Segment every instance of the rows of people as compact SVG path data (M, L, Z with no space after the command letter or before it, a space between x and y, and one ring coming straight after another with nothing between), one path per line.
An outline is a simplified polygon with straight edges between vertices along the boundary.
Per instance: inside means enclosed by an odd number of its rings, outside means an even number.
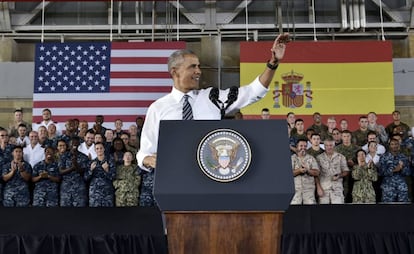
M0 170L2 177L0 181L0 200L2 205L8 207L19 206L51 207L55 206L70 207L134 206L145 205L138 203L145 198L140 198L141 184L141 172L136 162L136 154L138 149L140 130L143 120L142 116L137 118L137 125L132 125L128 131L122 130L122 119L116 120L114 130L108 129L103 126L104 117L100 115L96 116L95 123L92 128L88 128L88 122L71 119L66 121L64 129L58 135L56 125L51 119L51 113L50 109L43 109L43 121L33 126L37 131L32 130L31 126L23 120L21 110L15 110L15 118L8 128L0 128Z
M411 202L413 195L412 181L414 170L413 160L414 156L414 141L411 136L411 130L408 125L401 121L401 115L399 111L393 111L393 121L385 127L377 123L377 116L374 112L370 112L366 115L359 117L359 128L352 132L348 130L348 124L346 119L340 120L340 128L336 127L337 123L335 117L328 117L326 126L322 121L322 115L317 112L313 114L313 123L305 130L304 119L297 119L293 113L287 114L290 140L290 147L292 155L292 167L295 185L295 194L291 204L325 204L393 202Z
M136 154L139 148L139 137L143 122L143 117L137 117L137 125L133 125L126 131L122 129L122 119L115 120L114 130L103 127L104 117L100 115L96 116L95 123L90 129L87 122L70 119L66 122L64 130L59 130L51 118L50 109L45 109L42 114L43 122L32 125L38 131L33 131L30 124L24 121L21 109L14 111L15 118L8 128L0 128L1 197L3 206L116 206L135 205L150 206L154 205L151 188L154 175L145 171L141 171L136 164ZM313 114L313 123L306 130L304 120L296 118L295 113L288 113L287 119L292 157L292 166L296 192L291 204L383 202L409 202L412 197L412 156L414 144L408 125L400 121L400 112L396 111L392 113L394 121L385 127L377 123L377 115L373 112L359 118L359 129L352 132L348 130L348 121L342 118L338 127L335 117L329 117L324 125L320 113ZM263 119L269 119L269 111L263 110Z

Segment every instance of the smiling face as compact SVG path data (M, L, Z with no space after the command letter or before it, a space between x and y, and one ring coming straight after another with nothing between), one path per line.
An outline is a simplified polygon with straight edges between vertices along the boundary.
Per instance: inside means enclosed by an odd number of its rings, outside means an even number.
M185 54L181 61L177 61L175 66L171 68L170 73L174 81L174 87L181 92L186 93L192 90L199 88L199 80L201 75L200 64L199 60L197 56L192 54Z

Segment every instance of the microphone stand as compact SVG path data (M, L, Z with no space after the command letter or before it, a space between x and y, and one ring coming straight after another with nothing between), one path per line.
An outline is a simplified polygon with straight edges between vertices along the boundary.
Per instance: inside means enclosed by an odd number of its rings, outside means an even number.
M223 102L220 100L219 99L219 92L218 88L212 88L212 90L210 92L209 98L213 103L220 111L221 117L221 119L224 119L226 111L233 102L237 100L238 94L238 87L234 86L232 87L231 87L229 92L227 101Z

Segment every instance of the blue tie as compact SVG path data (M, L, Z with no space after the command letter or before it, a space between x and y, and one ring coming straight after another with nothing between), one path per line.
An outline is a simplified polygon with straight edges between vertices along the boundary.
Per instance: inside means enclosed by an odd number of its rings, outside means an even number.
M190 104L188 100L189 96L189 95L186 94L182 97L184 98L183 105L183 110L182 112L183 116L183 120L192 120L193 118L192 109Z

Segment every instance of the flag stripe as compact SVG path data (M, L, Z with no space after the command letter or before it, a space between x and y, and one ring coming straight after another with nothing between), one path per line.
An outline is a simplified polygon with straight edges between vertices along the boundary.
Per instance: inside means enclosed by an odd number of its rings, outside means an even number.
M159 86L111 86L110 91L113 92L120 92L124 93L126 92L141 93L156 92L163 93L167 93L171 91L171 87Z
M150 78L124 78L120 79L110 79L111 87L118 86L127 86L125 85L132 86L167 86L171 87L171 80L166 78L162 79Z
M72 108L70 107L62 108L52 107L54 108L49 108L51 109L53 113L53 117L56 117L61 116L66 117L69 115L73 115L74 110L75 111L77 112L76 116L91 115L102 115L106 116L109 115L113 115L117 116L122 119L122 115L133 115L137 116L136 113L139 112L143 112L147 109L144 107L89 107L88 110L81 110L80 111L78 107L74 107ZM37 114L38 116L39 112L41 115L41 109L38 109L33 112Z
M150 51L157 51L162 52L168 49L174 51L178 49L184 49L185 47L185 42L177 41L173 42L153 42L149 43L141 42L121 42L113 43L112 46L112 50L115 50L114 51L118 49L122 50L133 49L144 49L148 51L143 51L144 53ZM166 56L168 56L172 53L166 53ZM150 54L150 56L155 56L154 54Z
M270 115L281 115L285 117L289 111L301 116L311 115L315 112L319 112L324 115L337 115L353 113L363 115L371 111L381 114L391 113L394 109L394 96L392 54L391 42L374 41L356 42L352 41L342 42L293 42L288 44L286 54L278 68L269 88L271 92L258 102L242 109L243 115L259 115L262 108L270 108ZM263 71L264 63L269 57L269 53L272 43L241 43L240 85L247 84ZM303 88L303 97L292 99L284 95L284 87L290 84L301 84Z
M345 63L368 62L388 62L392 61L392 45L390 41L336 41L332 42L292 42L287 44L286 53L281 63ZM270 49L272 48L273 42L240 42L240 61L247 63L264 63L270 56Z
M111 71L114 72L146 72L150 73L157 72L164 72L168 71L167 66L165 63L163 64L111 64Z
M154 78L158 79L161 78L170 79L171 77L169 73L167 72L111 72L111 79L120 78Z
M53 108L86 108L109 107L148 107L153 101L151 100L147 101L143 100L137 101L105 101L96 100L92 101L53 101ZM51 103L47 101L41 101L39 102L35 102L34 105L37 108L48 108ZM53 112L55 116L58 112Z
M33 97L34 102L43 101L47 101L51 103L51 104L56 101L80 101L78 100L87 101L93 101L90 94L76 94L73 93L69 94L53 94L53 97L49 94L34 94ZM116 93L116 97L121 98L124 100L134 100L138 101L141 100L155 100L165 95L165 93ZM108 93L102 93L97 97L93 99L97 100L101 100L114 101L114 94Z
M111 59L111 64L163 64L167 63L168 59L169 58L158 57L160 58L144 57L138 57L140 58L132 57L114 57L112 58Z
M172 81L167 64L168 58L175 50L185 48L185 42L117 42L113 43L81 42L71 43L41 43L36 45L35 64L35 73L33 103L33 122L40 122L42 118L42 109L49 108L52 112L52 119L62 125L67 119L74 118L94 122L95 115L104 115L106 122L120 119L131 124L135 122L135 118L140 115L145 115L148 107L153 101L169 93L172 87ZM129 126L124 124L125 129Z
M123 114L122 116L116 115L108 115L100 114L105 116L105 121L104 126L113 125L112 123L116 120L120 118L123 122L123 128L126 129L132 124L135 124L135 120L139 111L137 114L129 115L127 115ZM80 120L89 122L89 126L91 127L94 123L95 122L96 114L91 114L93 115L82 115L72 116L72 118L76 118ZM64 128L64 124L68 119L72 119L65 116L53 116L53 120L61 127L62 127L62 131ZM33 123L39 123L43 120L41 116L36 116L34 117L33 118ZM141 113L142 116L145 113Z

